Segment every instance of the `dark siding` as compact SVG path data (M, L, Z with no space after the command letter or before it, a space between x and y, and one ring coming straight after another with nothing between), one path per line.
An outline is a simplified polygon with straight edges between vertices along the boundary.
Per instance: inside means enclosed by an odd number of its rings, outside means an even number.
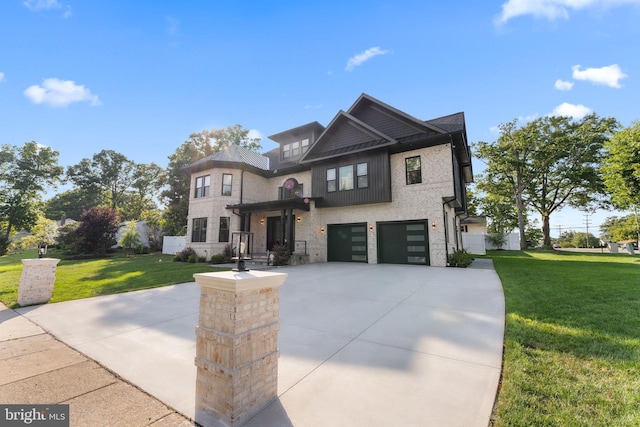
M455 197L455 207L461 207L464 205L464 201L466 197L465 191L465 187L463 183L463 177L461 169L459 165L457 157L454 150L452 149L453 174Z
M407 123L382 112L374 107L372 107L358 112L355 116L359 119L388 136L396 139L424 132L424 129L418 129L407 124Z
M391 202L391 183L389 154L383 151L363 153L357 155L334 159L330 161L314 165L312 169L312 197L323 197L316 202L316 207L344 206L371 203ZM355 188L351 190L326 192L326 170L330 168L339 168L340 166L353 165L364 162L368 163L368 187L363 189ZM354 181L358 179L354 176Z
M321 155L323 153L330 152L334 150L343 148L370 141L379 139L379 137L375 137L357 128L345 120L330 134L322 138L327 138L324 142L322 147L318 147L317 156Z

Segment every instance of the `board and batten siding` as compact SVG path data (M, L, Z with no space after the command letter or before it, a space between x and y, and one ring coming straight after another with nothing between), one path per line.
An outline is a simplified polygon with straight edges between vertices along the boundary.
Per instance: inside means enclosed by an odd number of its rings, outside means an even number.
M352 156L344 157L312 166L312 193L314 197L323 197L315 203L317 208L354 205L370 203L391 202L391 188L389 155L384 151L363 153ZM326 170L333 168L337 169L348 165L354 165L354 189L331 192L327 192ZM368 188L358 188L355 184L357 180L355 169L358 163L368 163Z

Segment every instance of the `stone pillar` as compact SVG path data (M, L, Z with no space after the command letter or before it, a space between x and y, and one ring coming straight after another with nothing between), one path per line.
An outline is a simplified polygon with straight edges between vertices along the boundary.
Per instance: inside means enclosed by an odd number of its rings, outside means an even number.
M228 272L194 274L195 278L201 289L198 325L196 329L196 353L195 364L197 368L196 397L196 422L204 426L238 426L245 422L261 409L277 398L278 351L277 336L279 329L279 288L286 278L286 274L260 271Z
M18 292L18 305L23 306L46 303L51 299L54 287L56 266L60 260L53 258L39 258L37 259L22 259L23 268L20 280Z

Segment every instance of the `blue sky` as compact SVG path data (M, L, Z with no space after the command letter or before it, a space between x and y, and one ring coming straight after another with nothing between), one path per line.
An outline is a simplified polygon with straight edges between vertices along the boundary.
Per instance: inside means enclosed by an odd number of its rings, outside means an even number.
M263 137L264 150L276 147L265 137L315 120L326 126L340 109L347 110L363 91L422 120L465 111L469 141L496 140L496 125L518 118L525 120L554 113L579 117L591 111L618 119L625 127L640 119L640 0L607 0L392 1L229 1L3 0L0 4L0 144L20 145L33 139L60 152L60 163L67 167L104 149L116 150L137 162L167 164L167 157L193 132L239 124ZM552 216L552 226L585 226L581 212L565 210ZM590 219L595 226L611 213L599 212ZM480 172L483 164L475 162L473 171Z

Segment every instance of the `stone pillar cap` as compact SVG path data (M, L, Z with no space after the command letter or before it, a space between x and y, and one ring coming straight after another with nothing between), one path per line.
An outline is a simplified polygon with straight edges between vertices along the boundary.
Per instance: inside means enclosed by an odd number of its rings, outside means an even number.
M199 286L220 290L236 292L241 291L248 291L269 288L279 288L287 277L287 273L279 273L254 270L241 272L230 271L194 274L194 277Z

